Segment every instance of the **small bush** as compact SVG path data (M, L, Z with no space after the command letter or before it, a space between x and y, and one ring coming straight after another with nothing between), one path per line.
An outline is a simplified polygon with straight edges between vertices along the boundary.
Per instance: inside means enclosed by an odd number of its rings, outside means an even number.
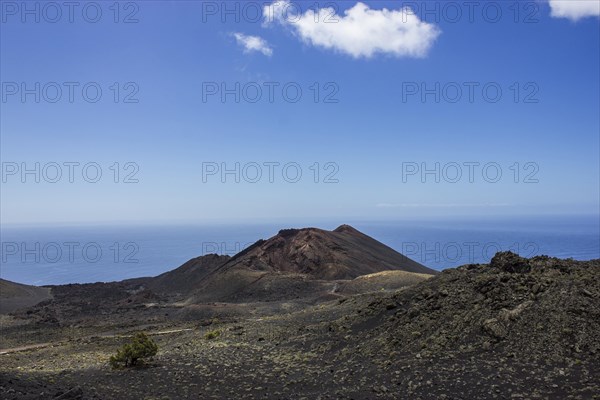
M220 336L221 332L217 330L212 331L208 332L204 335L205 339L210 340L214 339Z
M137 365L139 360L144 360L142 359L152 357L157 353L158 347L155 342L144 333L140 332L135 335L131 343L125 344L122 348L118 350L116 355L110 357L110 365L114 368L128 367Z

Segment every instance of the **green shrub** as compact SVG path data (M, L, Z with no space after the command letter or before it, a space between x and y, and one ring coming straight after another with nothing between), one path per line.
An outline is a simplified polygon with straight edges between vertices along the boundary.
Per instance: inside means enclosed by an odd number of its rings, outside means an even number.
M219 330L215 330L213 331L207 332L204 337L206 338L204 339L210 340L214 339L218 337L219 337L221 332Z
M113 368L128 367L137 365L138 361L154 356L157 353L158 347L155 342L144 333L140 332L135 335L131 343L125 344L121 349L117 350L117 354L110 357L110 364Z

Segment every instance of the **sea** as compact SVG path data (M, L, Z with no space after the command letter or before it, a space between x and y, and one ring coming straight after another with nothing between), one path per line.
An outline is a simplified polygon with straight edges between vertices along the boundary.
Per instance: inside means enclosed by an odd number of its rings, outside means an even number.
M192 258L211 253L233 255L260 239L267 239L283 228L297 228L306 226L298 223L279 222L275 223L145 224L129 224L74 226L0 226L1 252L0 277L15 282L37 285L50 285L74 283L107 282L139 277L155 276L175 268ZM509 250L526 257L540 255L587 260L600 258L600 217L594 216L529 217L484 219L479 218L377 221L360 220L336 221L321 221L308 226L331 230L344 222L420 263L437 270L456 267L464 264L488 262L496 252Z

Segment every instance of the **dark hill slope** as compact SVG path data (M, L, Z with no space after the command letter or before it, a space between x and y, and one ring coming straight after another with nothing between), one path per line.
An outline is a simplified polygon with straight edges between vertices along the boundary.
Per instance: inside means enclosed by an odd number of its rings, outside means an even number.
M21 284L2 279L0 279L0 314L12 312L21 308L30 307L40 302L51 298L50 288L39 287Z
M328 231L316 228L290 229L281 230L277 235L265 241L259 241L250 249L233 257L222 269L227 270L242 268L257 271L307 274L316 279L330 280L343 279L352 279L359 276L389 270L399 270L418 273L433 274L438 273L414 261L372 238L347 225L343 225L332 231Z
M248 248L234 256L211 273L203 277L190 299L190 303L214 301L233 302L276 301L302 298L325 299L336 292L339 283L365 275L391 270L396 271L403 271L409 274L423 274L432 275L438 273L412 260L370 237L347 225L343 225L333 231L311 228L282 230L275 236L267 240L260 240ZM419 275L418 281L425 279ZM403 285L401 281L396 284Z
M468 265L446 270L434 277L395 293L376 293L376 298L356 296L337 306L345 310L336 322L327 322L327 330L339 333L331 339L331 353L324 352L333 365L347 365L350 370L362 370L365 358L378 366L377 375L389 380L374 389L379 392L398 391L392 398L421 398L425 399L476 398L595 398L600 391L600 279L600 260L582 261L566 260L542 256L526 259L509 252L497 253L489 264ZM347 341L340 350L339 341ZM315 346L324 346L315 339Z
M227 255L208 254L207 255L191 259L176 269L167 272L153 278L148 279L145 284L148 288L156 292L173 294L176 293L186 293L199 287L202 281L230 259Z

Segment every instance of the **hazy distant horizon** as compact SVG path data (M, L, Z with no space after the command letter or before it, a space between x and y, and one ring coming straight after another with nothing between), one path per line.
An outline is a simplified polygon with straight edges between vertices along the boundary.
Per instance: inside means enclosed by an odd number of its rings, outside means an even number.
M494 242L507 242L528 231L559 254L583 254L589 246L565 239L566 248L543 235L583 231L600 239L596 221L600 221L600 75L598 9L574 2L486 2L486 7L441 3L422 8L418 2L383 1L322 4L302 2L184 2L98 3L95 17L54 4L28 12L20 2L9 2L3 9L0 40L2 73L0 123L0 225L3 246L15 231L27 232L23 240L51 242L66 232L84 232L74 241L95 242L93 232L101 232L103 243L144 241L143 230L152 231L153 244L171 255L169 261L154 257L153 267L172 267L192 252L169 242L168 231L193 245L195 238L186 234L199 228L212 241L209 229L221 230L223 239L236 242L254 240L283 228L312 226L332 229L343 223L373 228L376 236L392 226L400 236L403 227L426 230L432 237L418 240L448 243L466 232L480 232ZM236 240L236 229L246 233Z
M349 224L420 263L439 270L468 263L487 262L498 251L513 251L525 256L546 255L583 260L600 258L600 220L595 216L563 217L546 218L443 219L391 221L323 220L313 223L297 224L290 221L237 224L169 224L70 226L2 227L2 268L0 277L18 282L38 285L110 281L156 275L175 268L192 258L211 253L233 255L260 239L266 239L277 234L280 229L312 227L331 230L344 223Z
M2 222L0 228L5 227L9 228L20 227L63 227L78 226L83 227L106 226L153 226L204 225L214 226L225 225L234 225L238 226L268 224L274 225L279 224L293 224L299 227L312 226L316 224L344 224L348 221L389 222L420 222L443 221L453 221L468 222L509 220L510 221L542 220L547 219L551 221L559 219L580 218L595 220L600 224L600 211L598 212L545 213L531 214L527 213L517 214L445 214L431 214L425 215L419 214L395 216L391 217L375 216L371 217L343 216L315 217L273 217L235 218L179 219L118 220L49 221L11 222Z

